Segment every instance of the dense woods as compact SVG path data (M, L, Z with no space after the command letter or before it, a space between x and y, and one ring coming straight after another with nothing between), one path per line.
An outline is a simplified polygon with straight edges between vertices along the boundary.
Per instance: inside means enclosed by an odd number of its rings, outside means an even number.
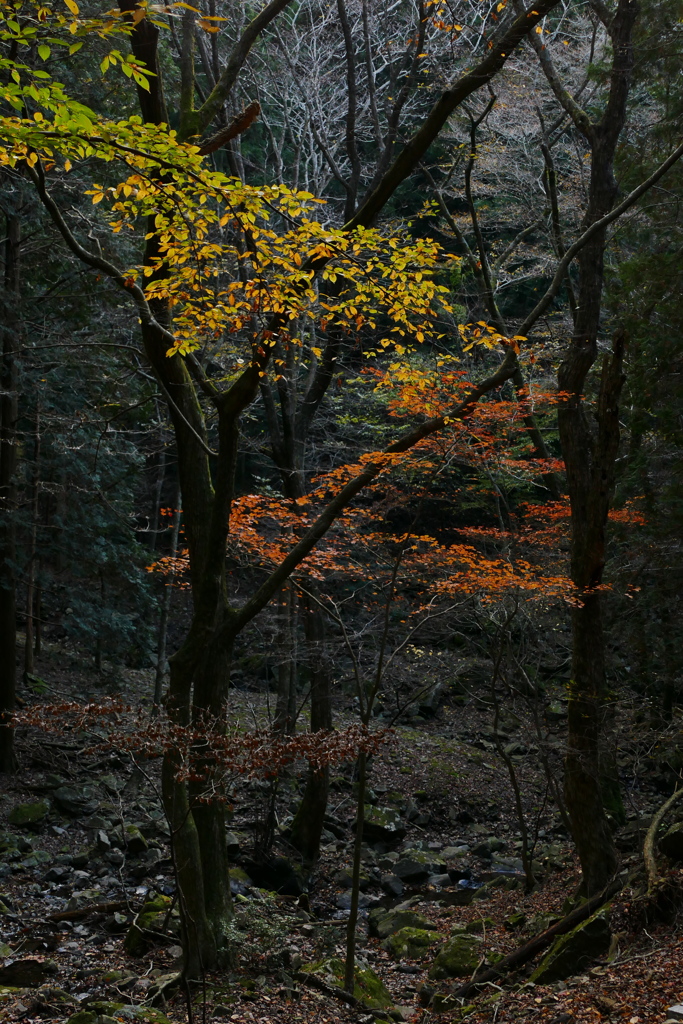
M0 191L3 259L0 390L0 795L9 830L0 834L0 1016L107 1021L123 1007L138 1020L207 1019L318 1020L325 1012L363 1019L528 1019L658 1019L683 997L675 961L682 875L680 621L683 97L680 0L395 0L272 0L263 6L216 0L202 6L123 0L112 10L73 1L0 0ZM613 995L640 957L653 957L649 985L633 968L621 1003ZM74 965L86 946L103 958L88 971ZM154 983L133 962L151 957Z

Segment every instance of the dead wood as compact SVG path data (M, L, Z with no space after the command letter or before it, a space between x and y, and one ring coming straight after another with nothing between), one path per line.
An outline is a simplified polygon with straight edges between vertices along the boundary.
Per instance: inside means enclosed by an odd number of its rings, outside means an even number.
M129 909L130 905L128 901L123 900L91 905L79 908L53 913L47 916L47 920L56 921L75 920L81 918L86 917L92 914L101 914L110 913L124 909Z
M591 915L620 891L624 883L622 878L616 878L600 893L572 911L561 920L533 938L503 959L494 967L488 969L473 978L452 993L453 997L465 997L475 992L479 986L501 978L522 966L550 944L556 936L567 933Z
M331 997L358 1008L367 1010L373 1017L386 1020L392 1020L389 1014L378 1009L370 1008L362 1001L340 987L329 985L315 975L300 971L295 971L292 975L296 981L314 988Z

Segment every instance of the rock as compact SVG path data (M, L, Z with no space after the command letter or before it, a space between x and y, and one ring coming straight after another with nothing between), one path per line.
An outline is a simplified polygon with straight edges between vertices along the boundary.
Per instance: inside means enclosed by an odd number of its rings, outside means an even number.
M98 1015L96 1012L92 1011L82 1010L71 1016L69 1019L70 1024L93 1024L97 1021Z
M0 986L19 987L37 987L44 982L46 978L55 973L56 967L55 962L30 958L26 959L15 960L0 968Z
M437 955L429 972L429 977L435 980L457 977L470 977L481 960L481 939L477 936L464 933L459 933L448 939Z
M609 949L611 938L608 908L602 908L571 931L557 939L531 976L530 981L536 984L548 984L556 981L560 981L585 970L591 961L607 953Z
M509 931L513 931L521 928L525 926L527 922L527 917L523 912L519 911L512 914L503 921L504 928Z
M369 917L369 934L384 940L404 927L431 930L436 930L436 926L422 915L408 908L402 909L397 908L390 910L378 907L371 911Z
M470 846L466 844L453 847L448 847L442 850L442 856L446 861L462 857L470 852Z
M427 880L428 885L441 888L450 886L452 882L451 876L447 873L439 874L430 875Z
M49 869L44 876L44 880L47 882L53 882L58 883L64 881L72 872L72 868L65 866L56 866Z
M239 837L233 833L226 833L226 847L228 856L232 858L238 856L241 848Z
M399 897L403 894L404 888L402 881L395 874L385 874L381 876L381 884L382 888L387 895L395 897Z
M391 995L375 972L368 968L356 967L355 973L354 996L361 1001L369 1008L375 1008L384 1009L393 1005ZM316 975L332 987L342 987L345 973L344 961L336 958L329 958L301 968L303 972Z
M400 842L406 835L407 829L399 814L393 808L366 806L364 810L363 838L372 843L383 842L391 844Z
M411 927L403 927L383 941L382 947L398 959L421 959L425 956L428 949L441 941L438 934L433 930Z
M683 1004L678 1004L668 1008L668 1015L670 1019L677 1020L683 1020Z
M489 917L476 919L470 922L465 926L465 932L469 934L475 934L482 933L490 928L496 927L493 919Z
M158 895L154 899L146 902L136 916L127 933L124 942L124 949L132 955L140 955L144 952L149 939L148 932L162 929L172 903L170 896Z
M483 859L490 859L492 852L491 847L488 841L484 841L477 844L471 851L474 855Z
M334 884L341 887L348 888L352 888L352 868L340 868L333 877ZM359 882L359 887L362 892L367 891L371 884L371 879L369 875L361 871Z
M426 880L430 875L445 872L446 865L444 861L435 857L432 852L410 849L394 865L394 872L403 882L418 882Z
M139 828L133 824L124 825L124 838L127 852L134 857L148 851L148 843Z
M459 1016L461 1017L474 1009L473 1005L463 1007L458 999L447 993L434 993L429 1004L429 1009L434 1013L452 1013L456 1011L460 1011Z
M96 788L87 785L80 787L67 785L58 787L53 793L53 798L59 809L72 816L77 817L91 814L96 811L100 801Z
M259 861L245 858L242 862L255 886L284 895L299 897L304 891L302 878L290 862L285 857L269 857Z
M34 802L28 803L15 806L9 814L8 819L9 823L17 827L32 829L39 827L45 820L50 810L50 806L46 799Z
M88 1009L86 1013L95 1013L96 1024L102 1024L102 1018L113 1018L118 1024L122 1021L139 1021L145 1024L171 1024L167 1016L152 1007L145 1005L135 1005L106 1001L93 1001L88 1003ZM94 1024L89 1020L84 1020L82 1024ZM76 1020L77 1015L69 1018L69 1022ZM163 979L157 978L157 983Z
M683 821L673 825L659 841L659 849L664 855L672 860L679 861L683 860Z
M345 910L351 910L352 892L350 891L336 896L335 904L338 909ZM360 892L358 899L358 907L362 909L366 908L371 905L371 898Z
M31 841L25 837L16 835L8 832L0 832L0 856L16 853L29 851L32 847Z

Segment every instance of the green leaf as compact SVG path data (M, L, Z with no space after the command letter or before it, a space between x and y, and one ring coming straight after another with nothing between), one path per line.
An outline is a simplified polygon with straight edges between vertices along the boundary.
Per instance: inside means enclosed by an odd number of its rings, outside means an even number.
M49 46L45 44L40 44L38 47L38 52L42 60L47 60L51 54L51 50Z

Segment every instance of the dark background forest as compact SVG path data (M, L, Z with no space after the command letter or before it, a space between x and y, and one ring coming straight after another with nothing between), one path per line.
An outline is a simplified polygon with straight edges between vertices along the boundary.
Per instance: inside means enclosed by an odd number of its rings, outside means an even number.
M681 605L683 283L681 5L677 0L456 1L272 0L261 9L229 0L165 6L121 0L115 12L65 1L54 6L2 1L1 52L2 363L0 369L0 790L0 1019L185 1019L403 1019L660 1020L680 1000L681 804ZM78 968L86 948L101 959Z

